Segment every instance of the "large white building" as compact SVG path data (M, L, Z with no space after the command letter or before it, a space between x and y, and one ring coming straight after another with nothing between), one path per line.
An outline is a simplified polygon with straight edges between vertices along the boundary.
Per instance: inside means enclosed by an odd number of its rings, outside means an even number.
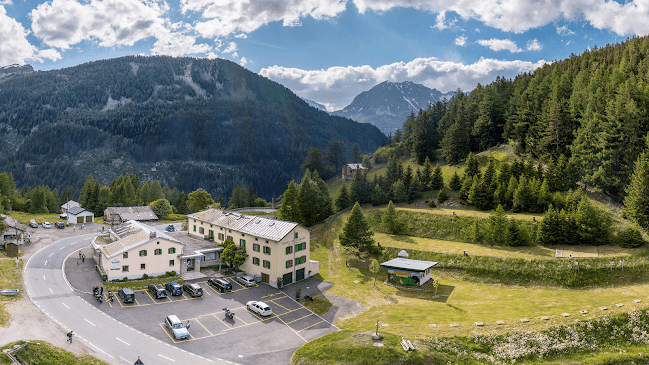
M297 223L284 221L214 209L207 210L188 215L188 230L190 235L221 243L230 237L236 245L245 246L248 256L241 268L249 274L261 276L261 281L275 287L288 284L302 280L318 273L318 261L310 261L310 233L307 228Z

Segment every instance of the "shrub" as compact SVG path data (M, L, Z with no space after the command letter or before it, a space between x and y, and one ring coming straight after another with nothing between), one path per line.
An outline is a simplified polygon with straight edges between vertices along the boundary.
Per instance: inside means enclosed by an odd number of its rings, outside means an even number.
M617 236L618 240L620 246L624 248L635 248L643 246L645 242L640 231L635 227L629 227L624 230L619 232Z
M448 200L449 199L447 187L445 186L443 186L439 192L437 197L438 203L439 204L440 204Z

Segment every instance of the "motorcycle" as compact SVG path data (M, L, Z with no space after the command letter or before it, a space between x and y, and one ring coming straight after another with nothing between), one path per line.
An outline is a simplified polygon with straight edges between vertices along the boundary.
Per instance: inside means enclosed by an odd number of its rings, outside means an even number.
M225 316L230 319L234 319L233 318L235 314L229 310L229 308L225 307L227 308L223 308L223 309L225 312Z
M99 287L98 288L97 286L93 288L94 297L95 296L98 302L102 303L102 295L101 295Z
M112 292L109 292L108 295L108 302L112 303L114 298L114 296Z

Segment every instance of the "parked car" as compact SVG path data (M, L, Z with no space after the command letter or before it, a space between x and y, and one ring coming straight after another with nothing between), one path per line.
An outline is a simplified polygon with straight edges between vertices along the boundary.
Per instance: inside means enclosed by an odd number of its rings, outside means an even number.
M211 278L208 280L208 284L215 288L218 291L222 293L224 292L228 292L232 291L232 285L227 279L217 278Z
M261 316L267 316L272 315L272 310L266 303L258 301L250 301L246 303L246 308L256 313Z
M47 229L51 228L51 224L49 222L45 222L42 224L43 228L47 228Z
M171 232L175 232L175 227L173 225L169 225L166 227L166 231Z
M148 286L148 290L155 299L164 298L168 297L167 296L165 289L161 284L151 284Z
M38 228L38 223L33 219L31 219L30 222L30 226L33 228Z
M241 276L236 276L235 279L238 282L243 285L247 287L256 285L256 283L253 277L249 275L245 275Z
M55 225L56 227L60 229L64 229L65 228L65 224L64 223L59 221L60 222L56 222Z
M120 288L118 291L118 295L122 300L123 303L133 303L135 299L135 294L132 289L128 288Z
M176 340L180 340L189 338L188 326L187 328L184 323L182 323L176 315L168 315L165 320L166 325L170 330Z
M187 292L193 297L201 297L203 294L202 288L197 284L185 284L183 285L183 289Z
M170 292L171 295L182 295L182 288L176 281L172 282L165 283L165 289Z

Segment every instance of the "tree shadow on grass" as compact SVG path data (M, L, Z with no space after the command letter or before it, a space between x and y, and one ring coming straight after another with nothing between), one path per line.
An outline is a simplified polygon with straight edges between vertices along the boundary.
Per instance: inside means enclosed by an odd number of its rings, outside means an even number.
M452 293L456 286L441 284L439 285L436 292L431 279L427 283L420 287L418 286L400 285L392 283L390 284L400 290L395 295L411 298L422 299L436 302L445 303Z

